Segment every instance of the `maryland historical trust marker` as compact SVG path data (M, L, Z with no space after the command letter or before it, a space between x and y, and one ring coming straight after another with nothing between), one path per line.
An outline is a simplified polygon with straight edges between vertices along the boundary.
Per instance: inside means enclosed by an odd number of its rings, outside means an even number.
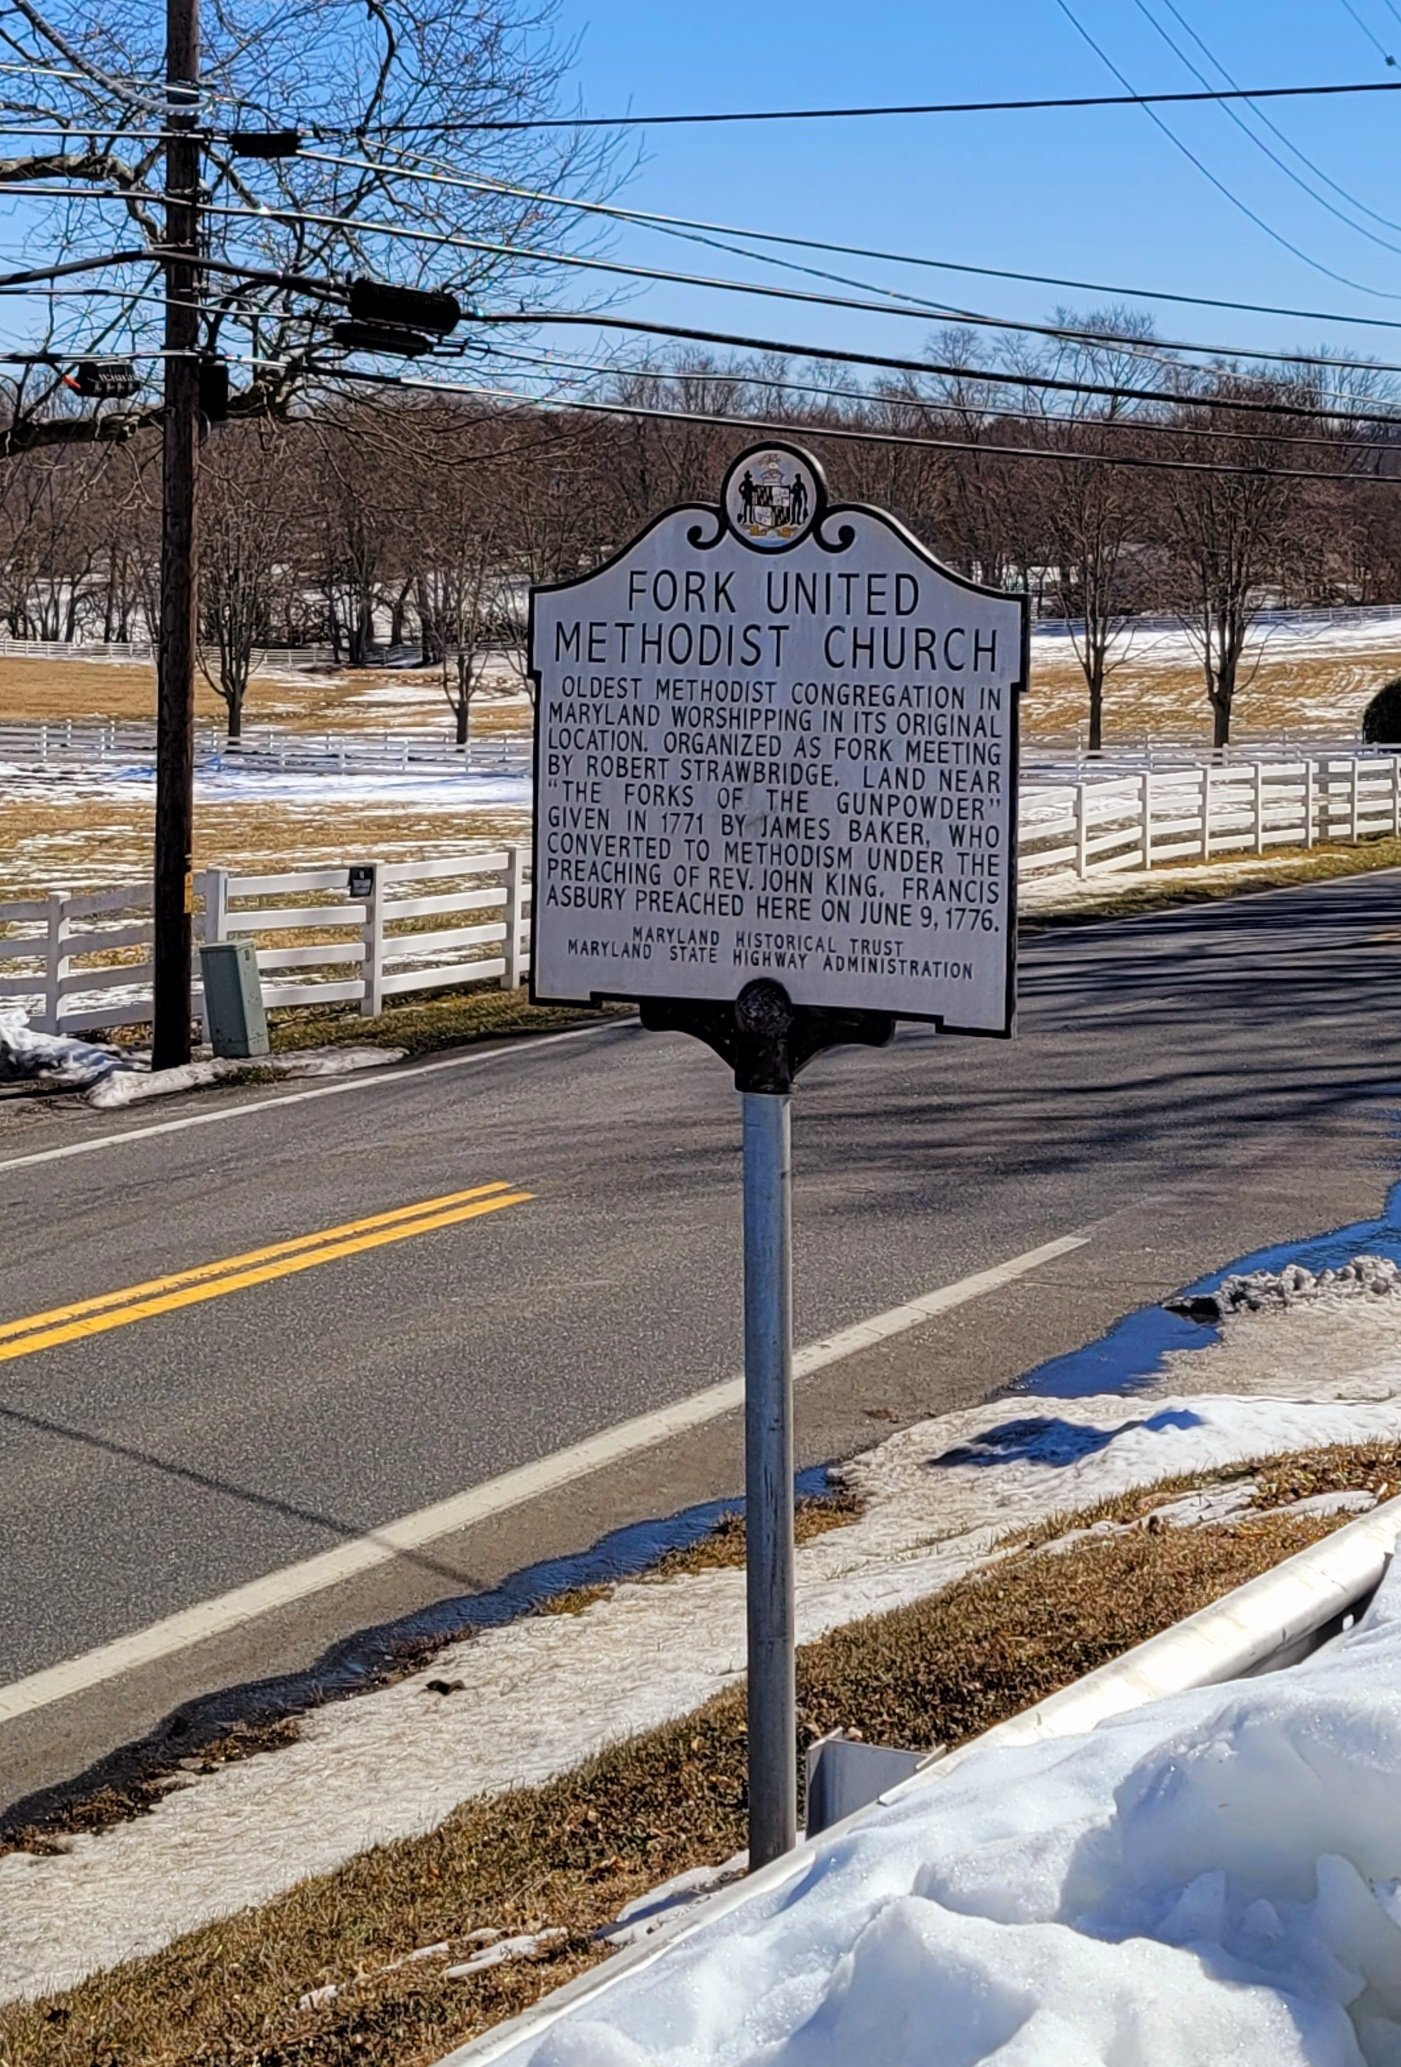
M742 454L726 474L719 509L694 505L666 512L616 558L586 577L532 593L531 670L538 688L532 994L542 1002L659 997L730 1001L755 977L777 978L793 1003L939 1020L949 1032L1007 1033L1013 1011L1017 702L1026 674L1026 601L978 586L941 567L896 521L872 508L828 505L821 469L800 450L770 444Z
M898 1017L936 1020L947 1033L1009 1034L1014 1012L1017 701L1026 676L1027 602L971 583L939 566L900 525L876 509L829 505L821 469L803 451L773 443L743 452L726 473L719 507L688 506L665 513L615 559L584 578L532 592L530 650L537 695L531 994L538 1002L637 999L644 1027L695 1034L731 1064L741 1096L744 1196L748 1857L757 1866L791 1848L796 1836L790 1094L797 1072L829 1046L889 1041Z

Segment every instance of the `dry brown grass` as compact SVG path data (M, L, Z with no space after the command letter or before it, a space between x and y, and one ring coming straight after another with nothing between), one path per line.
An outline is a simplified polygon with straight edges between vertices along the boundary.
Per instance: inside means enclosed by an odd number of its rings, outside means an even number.
M289 1008L271 1015L270 1042L275 1052L334 1046L374 1045L405 1048L410 1056L501 1037L552 1032L603 1021L628 1009L615 1007L597 1009L532 1006L524 989L509 991L485 987L393 1007L375 1018L361 1018L352 1007L331 1007L322 1012L313 1007Z
M0 2010L2 2067L420 2067L606 1956L597 1936L623 1905L683 1868L722 1861L743 1843L743 1695L730 1691L682 1720L619 1745L544 1786L462 1806L430 1835L381 1847L263 1907L198 1930L158 1954L46 2000ZM1026 1551L925 1601L838 1631L799 1653L800 1728L806 1742L840 1725L910 1748L964 1742L1330 1532L1333 1519L1272 1514L1220 1526L1093 1539L1064 1554ZM552 1926L566 1935L536 1958L448 1982L443 1970L472 1931L534 1932ZM1399 1473L1401 1452L1373 1446L1265 1467L1302 1475L1311 1491L1365 1471ZM446 1942L449 1955L395 1966L416 1948ZM302 1996L329 1984L339 1991L320 2006L298 2008Z
M254 677L244 722L253 730L265 723L301 730L449 730L450 714L434 671L370 668L359 671L328 668ZM1395 644L1331 655L1265 650L1259 669L1237 694L1236 725L1242 731L1279 731L1354 734L1364 705L1382 682L1401 672L1400 638ZM149 666L126 663L0 659L0 718L108 717L145 721L154 717L154 672ZM1106 735L1108 743L1137 741L1147 731L1206 741L1211 727L1199 669L1185 659L1154 661L1148 638L1132 659L1111 675L1106 691ZM1022 722L1028 738L1066 735L1085 721L1087 694L1082 674L1069 647L1036 656ZM473 703L472 727L478 735L521 730L527 714L504 677ZM201 676L196 693L200 718L222 723L224 706Z
M1328 656L1283 652L1272 658L1268 648L1255 675L1237 692L1232 723L1238 735L1287 731L1292 736L1356 736L1365 704L1383 683L1401 673L1401 643ZM1140 742L1146 732L1206 744L1210 743L1211 723L1200 670L1187 661L1154 662L1138 655L1110 676L1105 693L1105 740L1108 745ZM1070 651L1051 657L1036 656L1021 713L1026 738L1066 736L1087 721L1087 693L1084 678Z
M302 804L260 799L249 802L197 803L195 818L195 868L222 866L245 872L342 865L359 858L391 861L444 858L499 841L525 839L529 818L521 812L423 810L404 802ZM0 797L0 901L77 888L138 881L149 872L154 819L154 798L134 786L131 798L65 798L62 774L22 797Z
M745 1518L740 1510L723 1512L711 1528L693 1543L666 1551L642 1576L666 1580L706 1570L743 1568L746 1552ZM834 1487L819 1494L797 1498L794 1511L794 1540L798 1546L858 1519L864 1510L862 1501L844 1488ZM615 1590L612 1581L572 1588L541 1603L537 1612L548 1614L579 1614Z
M328 668L254 674L245 709L245 730L271 724L296 730L361 730L394 732L431 727L449 736L453 720L436 671L375 668L356 670ZM154 722L156 695L154 667L144 663L10 658L0 658L0 719L54 720L108 718L133 722ZM473 700L471 719L474 734L521 728L525 712L517 691L493 684ZM223 702L201 673L196 676L196 711L198 719L222 726L226 715ZM392 702L376 702L385 692L395 692Z

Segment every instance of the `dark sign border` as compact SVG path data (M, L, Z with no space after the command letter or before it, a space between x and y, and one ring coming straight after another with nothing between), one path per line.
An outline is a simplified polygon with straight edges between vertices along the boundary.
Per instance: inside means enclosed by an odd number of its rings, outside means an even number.
M1017 920L1020 738L1020 701L1029 680L1030 597L978 583L945 566L900 522L881 509L859 503L831 504L822 465L806 449L782 440L766 440L746 448L727 467L721 487L722 498L739 466L762 453L781 451L811 470L818 491L814 512L802 535L784 548L757 548L730 524L726 505L681 504L660 513L616 552L584 574L529 589L527 625L527 676L535 685L532 766L532 865L528 992L531 1005L581 1008L672 997L670 991L600 990L584 998L545 996L536 985L538 909L536 890L541 878L541 676L534 664L536 595L554 595L590 583L625 559L662 524L679 515L693 514L696 518L687 540L697 550L711 549L728 534L761 558L774 558L809 539L836 555L854 543L854 528L839 521L857 515L879 524L934 572L969 593L1018 604L1021 624L1019 677L1011 686L1011 818L1008 859L1009 922L1007 933L1004 1024L999 1028L957 1026L940 1014L890 1013L897 1020L931 1025L944 1034L1006 1040L1015 1032L1017 997ZM766 972L755 970L744 976L745 983ZM824 527L831 527L835 536L823 537Z

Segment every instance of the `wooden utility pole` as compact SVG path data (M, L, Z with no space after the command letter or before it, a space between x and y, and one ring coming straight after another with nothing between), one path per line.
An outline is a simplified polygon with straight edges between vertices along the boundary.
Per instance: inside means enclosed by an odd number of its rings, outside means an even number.
M167 0L167 82L171 107L166 155L163 467L154 874L153 1069L188 1063L191 1051L192 897L194 715L197 625L196 546L200 318L198 265L200 146L198 138L199 0Z

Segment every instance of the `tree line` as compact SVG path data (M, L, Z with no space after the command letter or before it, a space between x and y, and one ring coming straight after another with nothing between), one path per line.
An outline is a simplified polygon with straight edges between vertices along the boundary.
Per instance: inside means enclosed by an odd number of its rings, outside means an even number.
M1401 597L1401 429L1382 373L1334 363L1189 365L1124 310L1054 320L1065 335L1039 341L953 329L930 342L930 370L861 382L843 365L758 358L741 362L680 350L640 368L597 372L589 391L621 413L362 387L214 429L205 443L199 594L205 667L237 739L259 651L271 645L324 644L350 670L372 664L383 645L417 646L420 663L437 671L459 743L465 743L487 653L519 654L525 590L594 566L670 503L712 500L727 462L763 425L808 444L824 464L835 499L885 506L953 569L994 586L1030 590L1041 613L1065 619L1085 678L1088 744L1098 750L1128 627L1143 613L1172 615L1192 640L1218 745L1229 740L1234 701L1252 663L1251 624L1263 606L1388 601ZM0 467L0 624L14 638L124 640L153 633L157 607L159 452L157 433L140 426L121 442L33 448Z

